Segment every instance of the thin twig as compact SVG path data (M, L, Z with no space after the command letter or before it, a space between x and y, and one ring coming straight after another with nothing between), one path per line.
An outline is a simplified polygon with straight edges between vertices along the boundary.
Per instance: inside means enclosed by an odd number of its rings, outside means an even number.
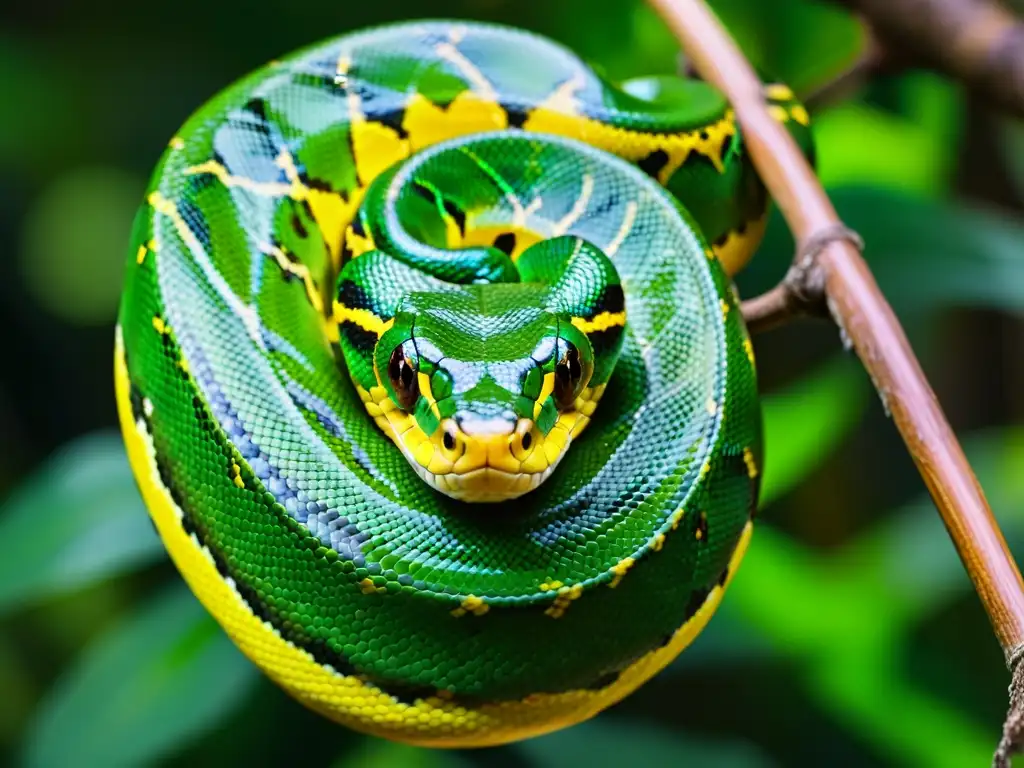
M1008 661L1017 653L1024 640L1024 583L974 474L925 377L896 318L814 174L787 130L769 114L758 77L704 0L648 0L673 31L698 72L729 98L742 129L753 161L801 247L794 267L802 276L803 296L812 301L819 290L846 343L853 347L869 373L886 409L891 415L931 495L980 598Z
M899 50L909 58L961 80L975 92L999 107L1019 117L1024 117L1024 23L1008 9L994 0L836 0L862 15L888 50Z
M785 324L791 319L803 313L799 309L789 285L784 280L764 293L742 302L741 309L745 321L750 333L756 335L775 328Z

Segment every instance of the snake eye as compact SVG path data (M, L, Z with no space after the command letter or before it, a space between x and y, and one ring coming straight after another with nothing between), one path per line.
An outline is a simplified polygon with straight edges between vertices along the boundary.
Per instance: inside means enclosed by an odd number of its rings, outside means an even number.
M407 411L411 410L419 397L419 391L418 378L415 361L406 356L404 348L401 344L393 352L388 363L388 375L397 399L397 404L403 409Z
M585 370L579 350L575 345L566 344L565 352L557 364L554 371L554 385L553 394L556 404L561 411L571 408L582 390L585 383L584 378Z

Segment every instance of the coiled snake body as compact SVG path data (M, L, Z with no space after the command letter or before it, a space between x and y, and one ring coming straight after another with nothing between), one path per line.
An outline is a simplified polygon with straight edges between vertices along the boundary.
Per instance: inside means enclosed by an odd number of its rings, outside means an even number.
M136 222L116 340L116 395L130 459L158 531L190 587L248 657L304 704L354 728L418 744L461 746L501 743L579 722L628 694L672 660L708 622L747 545L761 465L760 420L752 352L730 281L759 241L768 204L726 102L703 82L657 77L612 87L562 47L530 34L496 26L419 21L339 37L270 64L218 94L186 123L163 154ZM805 142L807 115L787 88L766 87L775 112Z

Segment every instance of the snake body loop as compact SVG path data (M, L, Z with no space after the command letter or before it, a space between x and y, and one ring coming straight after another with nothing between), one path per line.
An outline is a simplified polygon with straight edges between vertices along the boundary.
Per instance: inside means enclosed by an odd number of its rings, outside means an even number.
M580 722L630 693L674 658L710 619L747 546L761 467L760 410L751 348L730 281L759 241L767 204L727 104L705 84L663 77L610 86L562 47L524 32L487 25L419 21L335 38L268 65L218 94L186 122L163 155L136 221L116 339L115 370L119 412L132 465L157 529L189 586L247 656L305 705L353 728L421 745L466 746L502 743ZM767 88L777 114L806 143L806 113L783 85Z

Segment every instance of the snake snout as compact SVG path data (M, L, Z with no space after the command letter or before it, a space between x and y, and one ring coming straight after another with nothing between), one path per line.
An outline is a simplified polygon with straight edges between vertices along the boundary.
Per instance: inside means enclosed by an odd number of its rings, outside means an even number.
M446 450L450 449L454 459L450 472L433 476L435 487L450 496L465 501L499 501L513 499L537 487L554 468L538 445L537 429L532 420L507 416L482 419L466 417L460 422L456 419L449 419L441 424L441 440Z
M471 411L461 411L456 413L454 418L455 426L468 437L473 438L487 437L501 435L510 435L515 431L518 421L514 412L510 411L486 416L482 416Z

